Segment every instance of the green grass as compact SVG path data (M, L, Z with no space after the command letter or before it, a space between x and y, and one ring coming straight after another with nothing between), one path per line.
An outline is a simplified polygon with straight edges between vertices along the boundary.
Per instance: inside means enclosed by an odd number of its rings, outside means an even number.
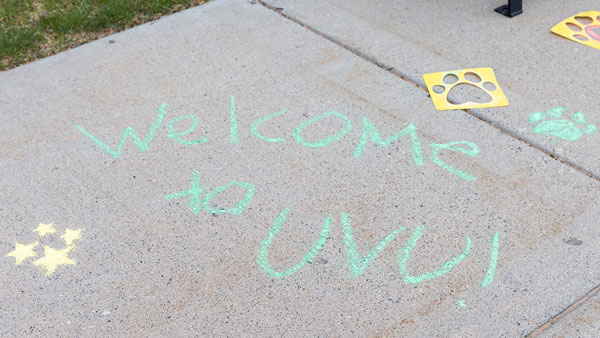
M207 0L51 0L0 0L0 70L6 70L39 58L45 57L119 31L157 18L164 15L207 2Z

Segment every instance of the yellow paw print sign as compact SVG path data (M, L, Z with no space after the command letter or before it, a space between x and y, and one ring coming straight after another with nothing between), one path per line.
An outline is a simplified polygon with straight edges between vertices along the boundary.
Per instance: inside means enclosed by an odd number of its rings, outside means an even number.
M426 74L423 76L432 100L437 110L449 110L508 106L509 102L501 89L491 68L474 68L472 69L467 69ZM467 102L460 104L451 103L448 99L448 95L456 86L469 85L477 88L491 100L484 102Z
M85 228L73 230L66 227L64 234L60 237L65 241L65 245L62 249L57 249L44 245L42 257L32 262L35 265L46 269L46 276L50 275L59 267L65 265L74 265L77 263L68 256L70 251L74 248L73 242L77 240L81 239L81 233ZM38 253L34 249L39 245L38 241L27 244L22 244L17 241L15 244L15 249L5 256L15 258L15 264L19 265L29 258L37 257ZM54 223L40 223L38 227L32 231L40 237L55 233Z
M591 11L587 12L583 12L568 18L564 20L552 28L552 32L566 38L593 48L600 49L600 11Z

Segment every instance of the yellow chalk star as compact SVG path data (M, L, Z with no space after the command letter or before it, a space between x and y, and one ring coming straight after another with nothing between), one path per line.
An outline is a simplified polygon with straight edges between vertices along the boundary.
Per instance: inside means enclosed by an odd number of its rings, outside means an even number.
M40 237L42 237L49 233L54 233L57 231L52 227L54 226L54 222L48 224L40 223L39 226L32 232L37 232Z
M33 257L37 255L33 250L33 248L39 243L37 242L26 245L16 242L15 249L6 255L7 256L11 256L15 258L15 264L17 265L21 264L24 260L30 257Z
M61 236L65 241L66 245L70 245L75 240L81 239L81 231L85 230L85 228L78 229L76 230L72 230L67 228L65 231L65 234Z
M53 249L48 246L44 246L44 252L45 256L33 262L34 265L44 267L46 270L46 276L50 275L55 271L58 266L65 265L75 265L76 263L72 259L68 258L68 252L74 247L72 246L66 247L60 250Z

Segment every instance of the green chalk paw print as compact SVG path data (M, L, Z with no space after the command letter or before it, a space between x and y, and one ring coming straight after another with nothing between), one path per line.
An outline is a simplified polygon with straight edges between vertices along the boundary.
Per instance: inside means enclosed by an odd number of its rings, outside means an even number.
M589 134L593 133L597 130L596 125L588 124L583 113L579 112L572 113L568 118L563 117L563 114L567 109L563 107L556 107L547 111L546 114L539 112L532 113L529 117L529 123L536 124L532 130L535 133L543 135L549 135L571 141L577 140L585 134Z

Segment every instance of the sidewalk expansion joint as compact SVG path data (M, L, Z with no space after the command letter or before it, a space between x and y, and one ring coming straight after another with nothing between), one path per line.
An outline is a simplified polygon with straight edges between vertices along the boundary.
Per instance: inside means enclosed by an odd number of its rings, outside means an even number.
M533 338L537 337L543 333L547 330L552 326L574 311L579 308L583 305L600 291L600 285L598 285L582 297L554 316L524 337Z
M284 9L280 7L276 7L266 3L262 0L257 0L260 5L272 11L310 31L361 58L385 71L390 73L410 84L420 89L429 95L429 93L426 87L413 80L393 67L385 64L374 57L366 54L358 49L343 42L338 39L315 28L290 15L284 13ZM498 130L503 133L521 142L570 167L600 183L600 176L586 169L566 158L547 149L542 145L534 141L532 141L510 130L487 118L468 109L459 109ZM454 102L450 101L450 103L457 104Z

